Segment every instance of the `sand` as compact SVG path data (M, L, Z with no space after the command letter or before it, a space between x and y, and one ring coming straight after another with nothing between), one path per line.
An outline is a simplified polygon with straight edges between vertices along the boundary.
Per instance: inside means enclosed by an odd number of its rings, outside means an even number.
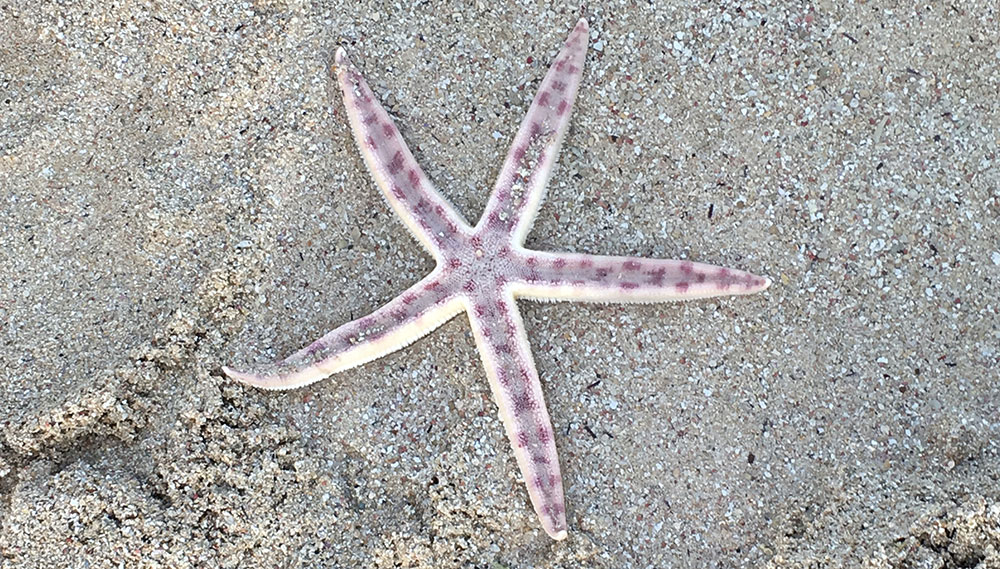
M0 5L0 563L1 567L532 567L751 567L1000 568L1000 213L1000 17L995 2L907 3L592 3L553 10L544 3L457 3L133 2ZM290 353L335 326L373 310L428 272L432 261L386 207L359 157L328 71L336 47L346 46L436 185L470 219L480 214L507 146L557 48L580 15L591 23L591 43L573 122L528 246L539 249L684 258L767 274L776 283L763 295L644 306L520 303L558 437L571 537L557 544L546 537L531 510L464 317L398 353L302 390L275 394L240 386L222 376L221 365L246 366Z

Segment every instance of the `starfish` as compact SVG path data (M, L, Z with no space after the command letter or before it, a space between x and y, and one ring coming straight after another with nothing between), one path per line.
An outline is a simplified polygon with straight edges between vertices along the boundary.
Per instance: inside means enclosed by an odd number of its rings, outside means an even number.
M434 271L371 314L339 326L306 347L266 369L252 373L223 368L229 377L265 389L288 389L304 386L396 351L427 334L461 312L467 313L501 418L536 513L546 533L557 541L568 536L561 476L552 427L516 298L552 301L657 302L754 293L768 288L771 280L742 271L687 261L546 252L525 249L523 243L539 206L564 135L581 78L588 37L588 22L580 19L545 76L509 150L482 217L473 227L438 193L415 160L392 121L342 47L336 53L334 66L353 134L371 174L391 207L437 263Z

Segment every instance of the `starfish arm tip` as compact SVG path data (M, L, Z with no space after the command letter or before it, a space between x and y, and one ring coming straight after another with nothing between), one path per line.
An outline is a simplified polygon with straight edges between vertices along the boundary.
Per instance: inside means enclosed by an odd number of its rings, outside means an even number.
M268 390L281 389L284 387L274 382L275 377L273 376L244 372L236 370L227 366L223 366L222 370L228 377L240 383L251 386Z
M342 46L337 48L335 55L335 63L340 66L345 66L350 64L347 54L346 49Z
M561 541L567 538L568 534L566 530L560 530L558 531L554 531L548 534L553 540L557 541Z
M222 369L226 376L241 383L254 385L260 382L254 380L259 376L248 373L242 372L224 365Z
M586 18L582 17L577 21L576 27L582 30L585 30L589 28L589 24Z

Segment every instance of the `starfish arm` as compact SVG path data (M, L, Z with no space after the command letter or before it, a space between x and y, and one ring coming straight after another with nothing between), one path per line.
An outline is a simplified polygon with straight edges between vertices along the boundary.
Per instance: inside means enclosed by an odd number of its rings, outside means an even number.
M703 298L724 295L743 295L759 292L771 285L770 279L739 270L688 261L528 251L523 251L525 264L530 268L529 275L514 285L517 296L546 300L568 300L610 302L657 302Z
M466 233L471 229L466 221L444 197L439 194L414 158L389 115L376 99L364 78L348 58L345 49L338 48L335 58L337 79L342 91L347 116L360 151L375 181L396 213L422 245L439 261L441 248L453 241L459 232Z
M469 298L467 308L478 350L483 361L496 404L528 491L531 502L547 534L555 540L565 539L567 531L562 483L553 430L523 324L513 296L508 290L497 296L476 296Z
M222 368L228 376L244 383L266 389L290 389L310 384L336 373L368 362L400 349L432 331L461 311L464 306L457 297L448 293L442 283L440 272L435 271L371 314L340 326L287 358L273 365L271 369L258 373L241 372L227 367Z
M516 135L499 175L483 216L478 224L510 233L514 243L520 244L529 230L541 201L562 141L568 127L572 107L582 75L583 64L587 47L588 27L587 21L581 18L576 25L540 85L536 95Z

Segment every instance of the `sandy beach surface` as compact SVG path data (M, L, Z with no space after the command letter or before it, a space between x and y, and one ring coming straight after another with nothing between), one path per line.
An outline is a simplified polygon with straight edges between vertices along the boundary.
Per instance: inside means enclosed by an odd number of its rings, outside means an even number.
M998 568L1000 557L1000 10L995 2L596 2L557 8L538 2L55 2L0 4L0 568L200 567L675 568L736 567ZM436 186L469 218L478 218L511 139L553 55L580 16L591 23L590 46L572 124L527 246L535 249L687 259L748 270L775 280L764 294L659 305L520 304L555 428L571 532L563 543L548 539L531 509L464 315L404 350L304 389L276 394L245 387L223 376L221 366L247 367L289 354L337 325L372 311L427 273L433 262L385 204L358 154L329 70L337 46L347 48Z

